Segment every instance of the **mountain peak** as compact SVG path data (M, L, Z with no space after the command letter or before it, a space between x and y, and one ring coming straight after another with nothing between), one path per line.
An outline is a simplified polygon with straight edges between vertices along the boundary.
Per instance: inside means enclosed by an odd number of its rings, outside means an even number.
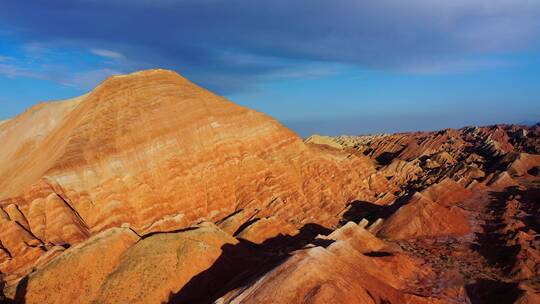
M97 91L101 88L105 88L116 91L134 86L153 86L157 90L161 88L157 85L161 83L173 83L176 85L180 85L194 87L199 87L192 82L175 71L163 69L149 69L147 70L142 70L126 74L113 75L106 79L93 90L93 92Z
M153 69L151 69L141 70L130 73L124 74L120 74L111 76L111 78L126 78L144 76L153 76L157 75L164 76L170 76L179 77L185 79L185 78L178 73L172 70L157 68Z

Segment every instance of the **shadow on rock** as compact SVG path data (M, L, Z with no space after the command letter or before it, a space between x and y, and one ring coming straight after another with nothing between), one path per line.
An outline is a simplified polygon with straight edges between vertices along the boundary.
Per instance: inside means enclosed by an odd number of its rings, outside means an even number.
M26 298L26 294L28 282L28 276L23 277L18 283L16 288L16 292L15 296L13 300L6 298L4 294L3 295L3 291L5 287L5 283L2 278L1 273L0 274L0 303L5 304L24 304L26 301L25 296Z
M26 276L22 279L21 279L17 286L16 291L15 300L14 298L14 303L25 303L26 289L27 291L28 281L28 276Z
M404 147L399 150L400 151L392 152L384 152L377 157L375 159L379 165L384 166L391 164L393 160L397 158L398 157L400 153L404 151L406 147Z
M3 275L0 271L0 303L5 303L6 301L6 299L4 293L5 283L3 277Z
M508 272L516 262L516 257L520 250L520 245L508 246L506 241L508 236L500 231L507 225L504 221L504 213L506 209L507 203L510 198L518 194L519 190L517 187L508 187L506 191L498 192L490 192L490 202L487 206L487 211L493 218L482 226L482 232L476 233L477 243L470 247L483 256L490 265L498 267L504 271Z
M327 235L332 231L317 224L307 224L301 228L299 233L295 236L281 235L269 239L261 244L257 244L241 239L239 243L234 245L228 244L223 245L221 254L211 267L195 276L176 294L170 294L169 303L211 303L234 289L248 285L279 265L287 259L292 251L298 250L311 243L320 246L326 247L331 244L333 240L323 240L315 239L318 234Z
M480 280L474 283L466 285L466 292L472 304L487 304L498 303L502 304L509 303L513 303L516 301L523 291L518 288L518 283L509 283L491 280Z
M349 204L348 203L347 211L344 213L340 222L340 225L343 225L350 221L358 223L363 219L365 219L372 223L380 218L384 220L388 218L393 214L401 207L406 204L410 196L406 196L397 200L394 204L390 205L379 205L365 201L355 201Z

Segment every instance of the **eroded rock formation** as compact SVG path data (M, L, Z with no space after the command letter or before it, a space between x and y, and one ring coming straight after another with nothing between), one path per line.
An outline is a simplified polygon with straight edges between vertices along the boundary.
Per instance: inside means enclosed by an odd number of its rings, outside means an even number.
M316 135L304 141L291 131L264 114L241 107L195 85L172 71L150 70L110 78L89 93L73 100L39 104L17 117L0 123L0 277L6 300L19 303L470 303L516 302L535 303L540 291L539 198L540 126L527 127L508 125L386 135L329 137Z
M3 263L0 271L11 273L34 260L54 245L71 246L109 228L125 225L142 235L184 228L204 220L219 221L240 210L243 217L234 217L239 226L250 219L265 219L270 217L298 228L304 223L315 222L331 225L339 220L334 217L349 201L372 196L361 172L353 170L359 160L350 160L346 153L331 151L304 144L300 138L266 115L240 107L197 86L175 73L161 70L151 70L128 75L111 77L87 95L74 100L39 105L1 125L0 139L3 143L0 171L0 205L6 215L2 221L2 246L11 252L12 258Z

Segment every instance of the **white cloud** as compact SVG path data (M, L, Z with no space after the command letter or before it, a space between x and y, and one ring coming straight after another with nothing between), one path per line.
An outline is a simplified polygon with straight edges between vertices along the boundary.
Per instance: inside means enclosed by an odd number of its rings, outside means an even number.
M328 77L336 75L341 73L345 71L348 67L344 65L329 63L323 63L321 64L313 64L302 66L298 66L282 69L271 73L267 75L268 78L273 79L287 78L306 79L316 79Z
M34 42L30 42L32 43L27 43L23 45L22 44L22 48L30 58L36 59L43 55L45 53L49 51L49 49L42 43Z
M58 80L62 85L83 88L91 89L110 76L114 75L123 74L122 72L117 70L105 68L91 70L78 73L70 73L61 79Z
M121 53L109 50L103 49L90 49L90 52L93 54L103 57L111 59L123 59L126 57Z
M91 59L89 69L108 68L122 70L132 70L157 66L166 66L191 76L193 80L222 93L247 87L266 78L304 77L315 78L339 73L339 69L330 65L340 64L374 70L419 74L440 74L490 69L507 65L496 60L469 59L471 57L496 56L508 54L535 53L540 49L540 0L412 0L408 1L380 0L351 1L347 0L308 0L288 1L282 0L257 2L246 0L229 1L205 0L160 0L154 1L132 0L78 0L84 13L78 16L68 13L72 8L71 2L62 3L50 10L48 2L34 1L31 10L37 16L29 16L26 1L12 1L6 9L0 11L0 19L7 19L14 27L27 29L29 39L47 42L47 47L54 49L61 45L95 55L102 61L97 64ZM131 23L123 22L117 16L125 16L134 19L148 18L147 22ZM30 44L27 50L36 53L43 51L42 45ZM101 26L97 27L91 24L97 19L101 19ZM62 60L62 55L54 54L55 61ZM203 14L213 18L192 18ZM76 73L82 69L73 67Z
M39 69L36 70L22 64L8 64L0 63L0 75L9 78L25 78L36 79L55 82L64 86L88 89L92 89L108 77L114 75L123 74L121 71L108 68L99 68L77 72L69 70L67 66L63 65L41 65Z
M14 60L14 58L9 56L0 55L0 62L5 62Z
M0 64L0 75L10 78L25 77L29 78L42 79L46 79L45 75L41 74L42 73L37 73L27 68L22 67L17 65L9 64Z
M403 65L395 70L401 72L422 75L439 75L457 73L462 73L487 70L497 68L511 67L519 65L521 63L506 60L490 59L467 59L461 58L459 59L451 59L445 60L421 62L421 61L413 62Z

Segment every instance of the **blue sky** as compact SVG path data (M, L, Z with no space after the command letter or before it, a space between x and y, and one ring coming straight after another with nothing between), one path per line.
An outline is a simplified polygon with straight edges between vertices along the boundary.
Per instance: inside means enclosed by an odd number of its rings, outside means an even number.
M110 75L157 67L175 70L192 80L238 103L272 115L303 136L313 133L332 134L358 134L432 129L501 123L540 122L540 0L457 0L451 1L417 0L404 1L302 0L291 1L211 0L146 0L0 1L0 120L16 115L36 102L73 97L86 92Z

